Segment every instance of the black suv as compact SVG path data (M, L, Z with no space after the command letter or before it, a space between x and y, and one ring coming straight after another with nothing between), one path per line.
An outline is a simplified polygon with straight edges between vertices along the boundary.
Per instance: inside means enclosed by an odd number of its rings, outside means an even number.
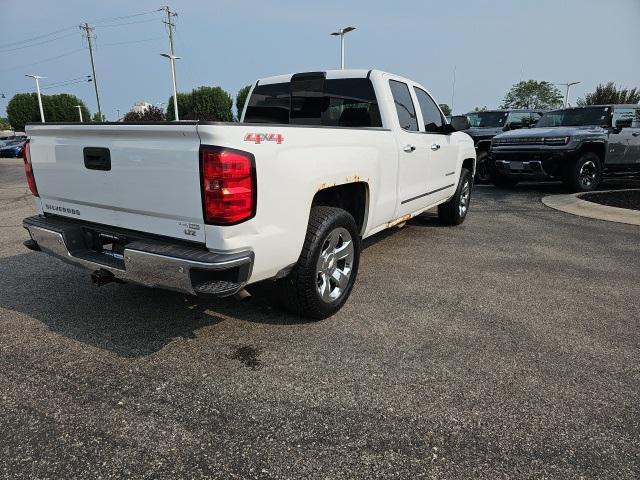
M476 170L476 181L482 183L487 183L490 179L488 165L490 164L487 162L491 139L495 136L506 131L529 127L536 122L543 115L542 111L520 109L516 110L497 110L474 112L470 112L465 115L469 121L469 128L463 131L471 136L474 141L477 155Z
M561 179L571 191L590 191L597 187L603 176L628 175L640 176L640 105L602 105L558 110L547 112L532 129L504 133L493 138L490 153L490 172L494 185L502 187L512 187L520 180L538 180Z

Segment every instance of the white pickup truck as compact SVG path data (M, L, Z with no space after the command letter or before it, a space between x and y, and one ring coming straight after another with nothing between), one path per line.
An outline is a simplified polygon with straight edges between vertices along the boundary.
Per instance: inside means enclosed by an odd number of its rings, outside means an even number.
M475 147L470 137L452 128L427 90L411 80L377 70L343 70L292 74L261 79L254 84L239 123L192 121L165 123L30 124L26 127L30 140L24 156L28 184L36 200L37 215L23 220L31 238L24 245L92 270L92 280L99 284L122 281L194 294L220 297L243 293L246 284L274 278L284 307L300 315L318 319L334 314L347 300L357 275L362 239L403 222L437 205L440 220L451 225L460 224L467 216L475 167Z

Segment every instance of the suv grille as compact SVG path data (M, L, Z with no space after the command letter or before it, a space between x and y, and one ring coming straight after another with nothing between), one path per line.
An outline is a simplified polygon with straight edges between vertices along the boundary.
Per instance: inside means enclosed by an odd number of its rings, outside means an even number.
M510 138L501 138L495 139L494 137L493 144L496 145L544 145L544 137L512 137Z

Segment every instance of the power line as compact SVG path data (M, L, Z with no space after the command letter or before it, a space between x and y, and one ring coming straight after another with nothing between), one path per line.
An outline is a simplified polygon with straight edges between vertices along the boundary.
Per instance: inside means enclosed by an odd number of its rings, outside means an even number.
M116 42L103 44L97 44L96 46L102 47L109 46L123 45L130 44L140 43L161 39L165 37L151 37L151 38L135 40L131 41Z
M103 23L109 23L115 21L122 20L135 17L156 13L161 9L155 9L157 10L146 11L128 15L113 17L107 17L100 19L96 19L92 21L93 24L98 26Z
M16 41L0 45L0 49L2 49L16 45L19 45L25 43L30 43L37 40L44 38L75 28L75 26L70 26L55 31L44 34L39 35L31 38L19 41Z
M138 21L121 23L113 24L109 24L100 26L100 25L97 27L102 28L107 28L125 26L129 25L145 23L156 22L158 21L158 18L155 18L151 19Z
M0 70L0 72L10 71L21 68L40 64L68 56L78 52L84 50L84 47L78 49L72 50L62 54L44 59L39 60L31 63L25 64L17 65Z
M0 53L6 53L33 47L52 42L53 41L77 35L75 33L71 33L69 34L57 37L51 38L35 43L29 44L31 45L26 45L9 49L5 49Z

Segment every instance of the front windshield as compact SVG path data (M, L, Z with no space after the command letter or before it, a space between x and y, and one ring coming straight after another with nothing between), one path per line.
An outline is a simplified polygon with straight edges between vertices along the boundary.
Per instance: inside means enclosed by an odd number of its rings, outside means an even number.
M509 112L476 112L467 114L471 127L493 127L495 128L504 126Z
M535 126L540 127L571 126L602 126L610 124L611 107L589 107L587 108L576 108L552 111L544 114Z

